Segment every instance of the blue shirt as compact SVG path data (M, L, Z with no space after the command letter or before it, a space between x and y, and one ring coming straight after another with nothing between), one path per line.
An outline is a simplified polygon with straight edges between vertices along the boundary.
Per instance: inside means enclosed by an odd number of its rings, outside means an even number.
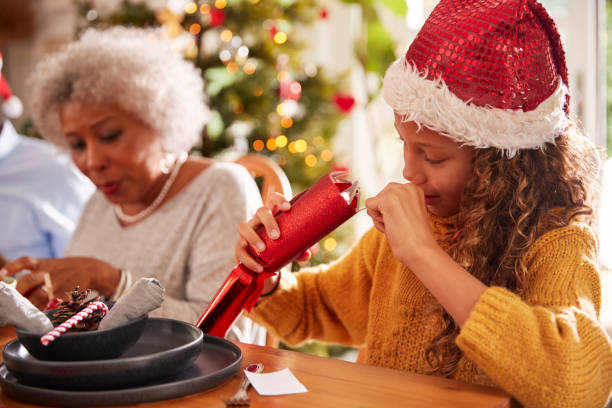
M92 183L74 166L69 157L47 142L19 135L9 121L4 121L0 137L0 254L10 261L24 255L43 258L60 256L71 236L84 205L95 189Z

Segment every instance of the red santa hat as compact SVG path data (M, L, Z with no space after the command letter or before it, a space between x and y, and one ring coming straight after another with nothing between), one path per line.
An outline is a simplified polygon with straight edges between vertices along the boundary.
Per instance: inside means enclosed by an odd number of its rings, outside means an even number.
M403 57L394 62L387 71L383 83L383 95L388 104L407 121L414 121L464 144L479 148L496 147L511 157L520 149L539 149L546 143L554 143L555 138L566 131L569 121L569 102L568 79L565 55L555 23L540 3L534 0L441 0L431 14Z
M18 117L22 114L23 110L23 106L21 100L13 94L10 87L7 82L5 77L1 73L3 62L2 54L0 52L0 94L2 105L2 111L4 115L10 118L14 118Z

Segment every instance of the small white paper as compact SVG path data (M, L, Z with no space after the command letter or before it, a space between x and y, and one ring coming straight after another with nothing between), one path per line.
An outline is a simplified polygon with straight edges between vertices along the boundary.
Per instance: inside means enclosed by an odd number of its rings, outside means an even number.
M266 396L292 394L308 392L305 386L297 380L297 379L288 368L275 372L258 374L244 370L244 372L254 388L261 396Z

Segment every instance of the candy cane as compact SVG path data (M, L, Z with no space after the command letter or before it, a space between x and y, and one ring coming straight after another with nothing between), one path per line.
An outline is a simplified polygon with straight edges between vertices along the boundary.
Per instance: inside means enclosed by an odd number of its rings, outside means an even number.
M82 310L71 317L48 333L42 336L40 341L43 346L47 346L51 342L64 333L73 327L79 322L91 315L94 311L99 309L103 311L104 316L108 311L107 306L103 302L97 301L92 303Z

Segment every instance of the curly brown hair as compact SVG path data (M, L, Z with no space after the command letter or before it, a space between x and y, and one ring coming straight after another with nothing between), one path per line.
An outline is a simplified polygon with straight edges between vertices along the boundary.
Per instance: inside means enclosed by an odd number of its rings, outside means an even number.
M598 197L596 185L601 154L573 125L566 134L557 138L555 144L547 144L541 149L521 150L512 158L505 157L497 148L477 149L472 160L473 174L463 192L456 227L460 232L459 239L450 235L441 242L455 261L488 286L502 286L520 295L525 290L529 273L523 260L523 255L538 238L548 231L568 225L572 220L577 219L595 226L595 203ZM443 310L445 327L432 341L426 351L426 357L431 369L430 374L450 376L456 369L463 354L454 342L460 330L447 312ZM433 309L441 310L441 306L437 305Z

